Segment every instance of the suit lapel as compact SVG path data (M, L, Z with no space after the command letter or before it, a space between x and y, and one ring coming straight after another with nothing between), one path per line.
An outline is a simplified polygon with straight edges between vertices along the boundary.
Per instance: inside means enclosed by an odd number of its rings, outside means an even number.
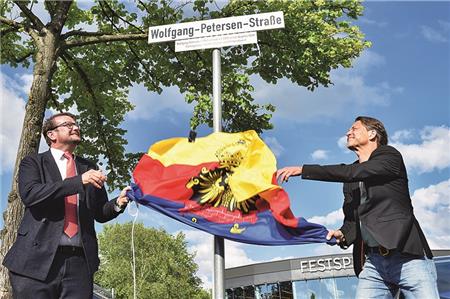
M87 171L88 165L87 165L83 163L81 163L79 159L78 160L76 155L75 158L75 162L77 170L78 175L80 175Z
M43 154L44 166L46 170L46 171L50 176L51 180L54 182L58 181L62 181L62 178L59 170L50 150L49 150Z
M78 175L82 175L83 173L87 171L88 167L87 164L81 163L79 159L78 160L76 155L75 157L75 161L77 172ZM84 191L79 193L79 198L80 202L85 202L86 194L88 194ZM84 190L86 190L85 188Z

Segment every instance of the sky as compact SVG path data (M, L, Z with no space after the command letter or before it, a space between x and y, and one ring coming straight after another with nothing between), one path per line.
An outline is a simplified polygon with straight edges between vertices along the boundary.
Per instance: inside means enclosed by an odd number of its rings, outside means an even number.
M357 58L350 69L341 68L331 72L332 86L319 88L312 92L283 79L273 86L255 75L251 79L255 88L254 97L258 103L273 103L277 108L272 120L275 128L260 135L277 157L277 167L307 164L329 164L352 163L356 156L345 148L345 133L357 116L366 115L380 119L385 125L392 145L402 153L409 174L409 187L415 213L426 235L432 249L450 248L450 238L448 234L450 207L450 2L364 2L364 16L355 22L373 45ZM123 124L128 142L127 152L146 152L153 142L172 137L187 137L192 106L185 103L177 88L166 88L161 95L150 93L140 84L131 89L129 99L136 107L134 111L128 113ZM32 79L32 69L13 69L2 65L0 75L0 177L1 212L6 209L17 148L21 132L25 106ZM283 186L289 194L293 213L332 229L339 228L343 219L341 207L343 202L342 184L302 180L295 177ZM212 284L213 254L213 237L144 207L138 207L137 220L149 227L163 228L171 234L184 233L188 244L188 251L196 253L195 260L199 267L197 274L208 289ZM227 268L266 261L344 252L339 248L322 244L271 247L251 245L225 241L225 264ZM108 223L131 221L137 209L132 205L125 214ZM201 127L198 136L205 136L213 131L209 128ZM42 141L40 151L47 150ZM103 225L96 225L98 233ZM3 218L0 223L3 228Z

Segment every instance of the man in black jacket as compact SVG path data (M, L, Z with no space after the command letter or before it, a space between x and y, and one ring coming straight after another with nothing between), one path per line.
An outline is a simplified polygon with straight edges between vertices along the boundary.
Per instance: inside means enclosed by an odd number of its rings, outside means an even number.
M395 148L387 145L388 139L384 125L377 119L359 116L347 133L347 147L356 153L358 160L349 165L308 165L288 167L278 170L277 177L281 182L287 181L289 177L301 175L303 179L337 182L343 182L344 203L343 208L345 218L342 227L337 230L330 230L327 239L336 238L338 244L344 249L353 244L353 256L355 272L359 279L356 298L393 298L400 288L405 298L439 298L436 281L436 271L431 252L425 237L414 215L408 187L408 179L402 156Z
M33 298L41 299L62 298L93 298L93 275L99 266L98 247L94 224L94 219L102 223L117 217L126 207L128 200L126 193L129 187L124 188L118 198L108 201L106 190L103 185L106 179L105 175L92 163L80 157L72 155L74 150L81 140L80 128L74 115L67 113L59 113L46 120L43 126L43 134L50 148L47 152L27 156L21 162L18 175L20 196L25 206L24 215L18 231L16 241L4 258L3 265L8 268L14 297L22 299Z

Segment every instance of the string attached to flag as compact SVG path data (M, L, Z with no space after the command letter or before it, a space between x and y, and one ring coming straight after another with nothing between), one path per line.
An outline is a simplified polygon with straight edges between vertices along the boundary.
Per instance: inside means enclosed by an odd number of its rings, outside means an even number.
M136 266L135 253L134 232L135 224L138 217L139 211L139 206L138 202L133 200L134 205L132 204L129 205L128 210L129 215L134 218L132 223L131 242L132 260L132 264L133 284L133 298L136 299L137 292L136 289ZM131 207L135 206L135 210Z

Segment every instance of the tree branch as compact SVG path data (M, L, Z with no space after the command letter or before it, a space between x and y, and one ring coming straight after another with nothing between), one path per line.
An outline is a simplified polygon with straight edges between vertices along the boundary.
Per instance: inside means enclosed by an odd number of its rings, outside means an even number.
M54 4L56 4L55 2L51 1L44 1L44 6L49 13L52 20L54 17L55 13Z
M58 1L57 4L56 10L52 16L52 20L50 26L54 31L60 33L63 27L68 16L68 12L73 1Z
M82 37L79 39L70 40L63 43L63 48L70 48L87 45L100 43L120 41L139 40L146 40L148 37L148 33L142 34L114 34L98 36L92 37L94 36Z
M151 78L155 78L157 82L158 81L161 81L146 65L142 62L143 60L136 52L130 44L130 43L127 42L127 45L131 52L139 62L139 63L143 68L144 70ZM152 84L155 89L156 90L160 90L160 87L155 82L151 81L150 83Z
M141 32L142 33L146 32L144 31L143 30L132 23L126 20L113 10L109 4L105 1L106 2L103 2L108 8L112 13L114 15L124 22L125 23ZM99 2L100 6L102 7L102 11L104 11L103 8L102 2Z
M35 51L30 51L28 52L24 55L22 57L16 58L13 60L17 63L21 63L22 62L35 53Z
M113 35L113 33L111 32L88 32L84 31L81 29L77 29L75 30L69 31L61 35L62 40L63 39L67 39L68 37L75 36L98 36L109 35Z
M19 29L20 28L24 27L25 26L21 23L17 22L13 20L8 19L2 16L0 16L0 23L11 26L11 27Z
M143 59L139 57L139 56L127 40L126 43L131 52L139 62L147 74L149 74L151 78L155 78L159 80L155 74L143 63L142 64ZM107 14L100 2L100 6L105 16L110 22L112 27L114 27L119 32L120 28L114 24L113 19L109 16ZM151 83L155 89L156 90L160 90L159 86L155 83L152 81ZM107 5L111 12L120 18L122 18L116 14L109 5ZM139 27L138 30L142 31Z
M34 26L33 27L39 31L43 29L41 28L44 28L44 25L40 19L26 6L26 2L23 2L19 0L13 2L20 8L20 9L31 22Z
M62 55L63 61L72 69L69 64L67 60L70 60L75 68L76 71L79 75L83 82L94 103L93 107L95 108L96 119L98 127L97 128L99 132L99 139L101 139L105 147L105 155L108 159L109 163L110 163L111 171L115 172L114 169L113 159L112 155L109 150L108 143L106 139L105 133L103 130L103 124L102 117L100 113L96 108L98 105L98 101L91 83L86 73L76 60L72 57L67 52Z
M12 20L6 18L2 16L0 16L0 23L11 26L10 28L6 28L1 31L0 33L2 36L11 32L17 31L21 29L24 29L32 38L36 39L37 35L35 31L33 31L31 27L27 24L22 23L20 22L16 22Z
M145 3L144 3L140 0L138 0L139 4L141 4L144 8L148 15L152 15L151 14L147 7Z
M5 28L5 29L0 31L0 37L5 35L11 32L16 32L20 29L13 27L9 27L11 28Z

